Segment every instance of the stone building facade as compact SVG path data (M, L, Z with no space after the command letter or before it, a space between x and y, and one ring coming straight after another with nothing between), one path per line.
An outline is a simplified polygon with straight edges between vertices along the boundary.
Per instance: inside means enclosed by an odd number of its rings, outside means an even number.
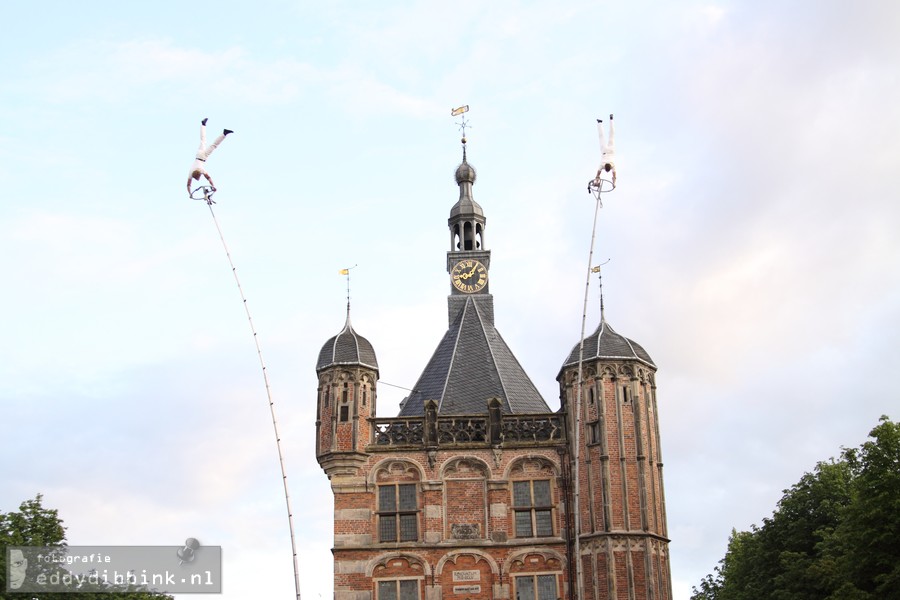
M379 369L372 344L353 329L348 316L343 329L323 346L318 358L317 459L330 480L334 496L334 590L336 600L554 600L563 598L649 600L671 600L671 591L654 364L642 347L612 330L602 315L596 331L585 339L582 355L577 344L558 372L561 409L551 410L494 326L493 300L489 290L490 251L485 246L486 219L472 192L477 174L464 157L455 174L460 196L450 213L448 329L396 418L376 415Z

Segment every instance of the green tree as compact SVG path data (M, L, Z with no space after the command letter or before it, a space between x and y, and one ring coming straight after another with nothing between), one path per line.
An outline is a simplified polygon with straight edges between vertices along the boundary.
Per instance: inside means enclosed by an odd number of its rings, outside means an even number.
M841 596L835 596L834 600L846 597L868 597L882 599L900 599L900 423L893 423L886 417L882 417L879 425L870 432L870 439L859 448L844 450L844 458L853 472L853 501L844 514L825 550L829 557L838 567L843 577Z
M5 593L7 572L6 556L8 546L66 546L65 529L56 509L43 508L42 497L39 493L34 499L21 502L18 512L0 513L0 600L14 600L26 598L33 599L38 597L33 594ZM106 593L80 592L76 593L57 593L47 594L47 600L171 600L171 596L143 591L135 591L124 587L121 591ZM53 567L43 566L40 567L48 572Z
M900 426L883 416L880 423L870 434L871 439L857 449L844 450L840 459L819 463L813 472L804 474L800 481L785 492L772 516L747 532L732 531L726 554L712 574L706 576L693 591L692 600L865 600L900 599L900 493Z

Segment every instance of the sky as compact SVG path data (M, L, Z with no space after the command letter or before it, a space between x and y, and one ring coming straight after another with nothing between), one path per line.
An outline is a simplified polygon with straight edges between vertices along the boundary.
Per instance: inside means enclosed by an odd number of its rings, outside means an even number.
M0 421L0 512L40 493L65 521L70 545L179 545L188 536L223 548L223 599L293 597L291 549L272 423L253 336L216 225L220 225L258 333L280 428L298 541L302 598L327 600L332 592L332 496L313 454L318 349L345 323L346 280L337 272L351 266L352 323L376 348L382 383L411 388L447 327L446 219L459 194L452 175L462 156L452 107L469 104L468 159L479 171L473 194L485 211L497 327L552 408L558 408L557 370L579 338L594 204L585 187L600 162L595 119L615 112L618 185L600 210L592 263L602 262L606 320L620 333L640 343L655 360L675 598L682 600L723 555L731 528L746 529L770 514L783 492L820 461L862 443L881 415L900 418L893 376L900 372L900 192L900 5L884 0L838 1L530 2L300 2L284 0L127 3L50 1L40 4L5 2L0 52ZM218 187L213 220L206 204L188 199L185 184L204 116L212 136L225 127L234 130L207 163ZM394 417L404 390L381 384L377 415ZM591 282L587 328L592 332L600 318L596 281Z

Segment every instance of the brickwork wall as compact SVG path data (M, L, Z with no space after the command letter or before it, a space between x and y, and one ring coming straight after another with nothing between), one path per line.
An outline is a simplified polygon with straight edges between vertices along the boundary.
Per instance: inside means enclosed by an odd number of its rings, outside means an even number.
M616 362L585 364L582 389L581 450L579 476L582 547L591 549L584 566L585 600L609 600L610 596L631 600L671 599L671 586L667 556L666 525L655 388L652 371L637 362ZM563 372L561 383L568 407L574 412L576 367Z
M566 516L561 446L538 444L493 449L479 445L448 447L387 449L364 444L372 439L369 419L375 404L374 384L369 388L359 372L319 383L319 447L358 452L330 472L335 503L335 590L337 600L377 600L378 580L417 580L421 600L513 600L519 576L555 575L560 598L570 598L566 534ZM580 510L582 525L584 600L609 600L613 597L637 600L671 600L655 388L649 375L628 364L596 364L586 374L581 437ZM379 543L378 485L410 483L416 484L417 541ZM554 534L548 538L516 538L513 504L514 481L550 480ZM340 423L334 410L345 381L358 420ZM567 406L574 407L572 380L563 376ZM331 385L333 395L325 406L321 385Z
M479 534L479 538L483 538L486 532L485 511L485 480L470 480L445 480L445 500L446 522L451 531L445 531L445 536L450 537L454 525L472 525L476 527Z

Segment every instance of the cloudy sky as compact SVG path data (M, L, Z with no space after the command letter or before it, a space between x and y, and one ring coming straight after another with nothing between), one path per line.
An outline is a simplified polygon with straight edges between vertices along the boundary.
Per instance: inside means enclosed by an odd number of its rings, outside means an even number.
M187 199L185 183L204 116L212 132L235 129L208 163L219 187L215 212L244 288L266 361L283 440L299 540L303 597L329 599L332 587L330 487L314 458L315 360L322 343L344 325L345 281L337 271L352 264L352 323L375 345L383 382L411 388L446 327L446 218L458 194L452 175L460 159L459 134L449 109L470 104L469 159L480 172L474 195L485 209L498 328L553 408L559 406L555 375L579 334L593 203L584 189L600 158L594 118L616 113L619 188L603 201L594 263L612 259L604 269L605 311L614 329L643 344L657 364L675 595L682 600L723 554L729 532L761 522L787 488L816 463L862 442L881 414L900 419L892 377L900 371L900 193L900 4L884 1L721 2L415 2L233 2L5 3L0 51L0 403L2 411L0 510L9 511L38 493L64 517L70 545L179 544L187 537L223 546L225 598L292 597L291 553L271 420L251 332L214 222L205 204ZM378 415L394 416L403 390L381 386ZM598 294L592 286L589 330L596 326Z

